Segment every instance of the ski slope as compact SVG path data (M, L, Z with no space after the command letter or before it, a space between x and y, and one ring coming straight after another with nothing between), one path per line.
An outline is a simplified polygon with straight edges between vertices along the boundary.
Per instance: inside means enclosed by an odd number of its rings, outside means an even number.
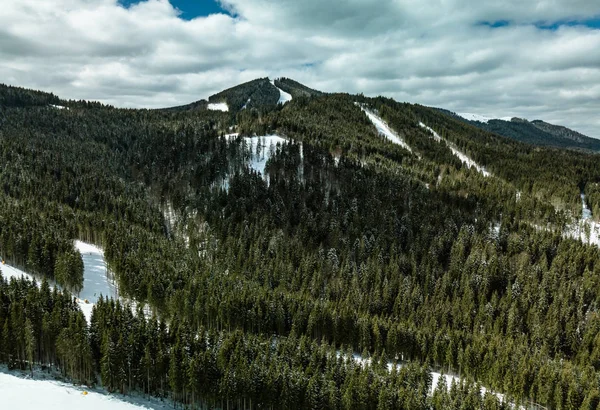
M151 409L166 409L171 407L163 404L129 397L126 399L94 391L89 391L85 388L71 385L56 381L25 378L0 371L0 408L10 410L34 410L38 409L51 410L76 409L93 410L128 410Z
M117 289L110 279L107 273L107 269L102 250L96 246L79 241L75 241L75 248L81 253L84 266L84 281L83 288L78 297L74 296L88 323L90 322L93 307L101 296L117 298ZM8 280L13 277L17 279L24 277L30 280L36 280L38 285L42 282L30 274L9 265L1 265L0 269L4 277ZM51 284L51 288L55 288L55 284Z
M210 110L215 111L219 111L228 112L229 110L227 103L223 102L221 103L209 103L207 107L209 111Z
M75 241L75 248L81 253L84 265L84 281L83 288L79 296L79 304L89 324L91 317L92 309L99 299L101 295L108 297L117 298L117 290L115 285L109 278L107 266L104 259L104 252L96 246L79 241Z
M371 111L360 105L360 107L366 114L369 119L377 129L378 133L384 136L392 142L402 147L412 153L412 150L408 144L398 136L398 134L390 128L384 120L375 114Z
M440 135L436 133L433 129L421 122L418 123L423 128L427 129L433 136L434 139L439 142L444 141L449 148L456 157L465 165L470 168L474 168L486 178L492 175L483 167L479 165L465 154L459 150L451 143L447 141L442 139Z
M271 80L270 83L279 90L280 94L280 98L279 99L278 104L284 104L292 100L292 95L282 90L276 86L274 80Z

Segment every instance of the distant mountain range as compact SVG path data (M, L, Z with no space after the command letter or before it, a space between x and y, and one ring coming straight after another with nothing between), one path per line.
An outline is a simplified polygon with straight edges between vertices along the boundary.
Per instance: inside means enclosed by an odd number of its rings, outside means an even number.
M516 117L510 118L501 118L497 119L474 114L456 113L447 110L439 109L443 112L455 118L484 130L488 131L523 142L535 145L546 146L585 151L600 152L600 140L586 136L578 132L563 126L551 124L540 120L529 121L525 119Z

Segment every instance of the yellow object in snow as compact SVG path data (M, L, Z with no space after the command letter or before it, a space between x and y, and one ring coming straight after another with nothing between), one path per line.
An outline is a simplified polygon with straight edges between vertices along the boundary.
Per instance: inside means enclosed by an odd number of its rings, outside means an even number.
M86 396L84 395L88 395L88 392L87 391L83 391L82 394L82 395Z
M89 302L86 298L85 300L85 303L88 304L89 304Z
M3 266L5 263L5 261L3 259L2 262Z

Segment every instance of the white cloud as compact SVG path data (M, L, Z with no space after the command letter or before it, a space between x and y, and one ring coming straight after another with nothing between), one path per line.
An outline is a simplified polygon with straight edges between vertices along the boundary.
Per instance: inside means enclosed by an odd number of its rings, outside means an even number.
M485 2L470 0L352 0L324 2L320 0L221 0L222 5L235 15L219 14L183 21L167 0L147 0L126 9L118 5L116 0L4 0L0 17L0 78L6 83L52 91L66 98L98 99L118 106L157 107L188 103L244 81L263 76L287 76L326 91L363 92L368 95L386 95L400 100L444 107L452 110L499 116L520 116L560 123L600 139L600 87L600 31L586 26L563 26L556 30L542 30L534 24L582 20L600 15L600 4L595 0L548 0ZM481 23L510 22L506 27L493 28Z

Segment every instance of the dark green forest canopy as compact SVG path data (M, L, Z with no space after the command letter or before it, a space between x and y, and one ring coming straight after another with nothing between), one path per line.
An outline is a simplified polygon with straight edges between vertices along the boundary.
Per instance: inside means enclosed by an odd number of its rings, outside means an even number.
M287 408L459 408L501 408L494 395L481 396L472 384L429 395L428 367L454 372L523 403L533 401L550 408L593 408L598 404L600 365L600 249L560 235L571 214L580 215L582 190L597 218L600 172L598 156L530 146L472 127L426 107L344 94L297 95L290 103L226 113L204 110L125 110L84 102L56 102L50 95L0 86L0 249L7 262L49 279L64 277L71 260L72 240L81 239L102 246L122 295L150 305L155 317L149 320L114 301L103 301L95 309L89 328L69 297L23 282L0 283L0 361L16 367L55 362L73 380L92 384L100 380L110 391L135 391L168 397L191 406L232 404L233 408L283 405ZM264 135L278 133L291 142L276 147L266 166L268 180L250 168L243 136ZM365 104L384 119L413 149L413 154L379 135L357 103ZM494 174L489 178L463 166L446 145L436 142L418 122L426 124ZM339 359L339 351L373 356L373 365L364 367ZM411 361L400 372L387 372L386 361ZM64 345L78 340L78 351L65 355ZM234 124L243 137L224 137ZM177 220L168 222L164 210L173 207ZM228 90L240 103L247 95ZM58 110L48 104L69 106Z

